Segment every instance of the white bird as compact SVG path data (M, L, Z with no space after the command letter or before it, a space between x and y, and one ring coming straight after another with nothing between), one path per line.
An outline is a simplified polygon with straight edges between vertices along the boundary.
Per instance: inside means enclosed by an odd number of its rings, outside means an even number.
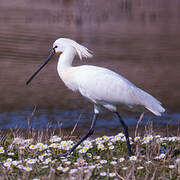
M80 143L93 134L96 121L102 107L109 110L117 115L124 129L126 138L128 151L130 156L132 155L132 152L129 140L128 130L127 126L119 114L117 110L118 105L123 105L128 107L132 109L141 108L147 109L157 116L161 116L161 114L166 110L161 106L161 102L156 99L152 96L144 91L140 89L133 84L122 76L108 69L100 67L89 65L84 65L80 66L72 67L72 63L76 55L78 55L80 59L85 58L92 58L92 53L87 48L79 44L73 40L66 38L59 38L54 42L52 51L47 59L44 63L31 77L26 84L28 84L34 77L48 62L54 54L60 54L58 63L57 68L58 73L60 77L66 86L73 91L79 91L81 94L83 96L94 104L94 115L92 119L92 123L90 128L87 134L81 138L79 142L70 149L66 154L70 154Z

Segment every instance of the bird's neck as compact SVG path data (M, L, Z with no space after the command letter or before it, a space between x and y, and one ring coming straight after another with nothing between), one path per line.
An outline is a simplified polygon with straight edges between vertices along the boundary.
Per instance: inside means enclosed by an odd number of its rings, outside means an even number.
M76 54L76 52L74 48L73 47L70 47L66 48L64 52L59 56L59 59L57 69L60 76L66 71L70 68L72 67L72 63L74 58Z

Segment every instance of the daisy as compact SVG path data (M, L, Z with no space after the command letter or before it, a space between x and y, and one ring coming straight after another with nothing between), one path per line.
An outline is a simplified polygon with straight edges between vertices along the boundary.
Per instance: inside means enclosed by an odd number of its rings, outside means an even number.
M106 172L102 172L101 171L100 176L106 176L108 174Z

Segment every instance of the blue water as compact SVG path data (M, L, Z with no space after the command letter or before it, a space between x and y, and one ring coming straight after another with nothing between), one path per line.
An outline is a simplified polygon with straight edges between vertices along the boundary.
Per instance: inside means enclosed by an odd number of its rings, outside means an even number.
M27 128L28 126L28 119L30 119L30 123L31 127L38 129L46 127L51 127L55 128L59 126L63 128L72 128L76 123L79 118L79 120L78 127L82 127L87 128L90 124L90 119L93 113L83 109L77 110L64 110L52 109L51 112L48 111L44 109L37 109L32 117L32 110L28 109L23 109L25 110L1 113L0 116L0 129L8 128ZM161 116L162 117L157 117L149 113L144 115L143 119L140 124L142 125L146 125L151 122L152 123L156 126L161 127L159 126L167 124L172 125L178 125L179 123L180 117L180 113L166 113ZM116 116L111 113L109 113L105 111L103 111L97 122L96 127L103 128L113 129L117 127L119 127L119 122ZM122 114L123 119L124 119L128 126L135 126L137 123L138 118L141 114L133 113L131 114Z

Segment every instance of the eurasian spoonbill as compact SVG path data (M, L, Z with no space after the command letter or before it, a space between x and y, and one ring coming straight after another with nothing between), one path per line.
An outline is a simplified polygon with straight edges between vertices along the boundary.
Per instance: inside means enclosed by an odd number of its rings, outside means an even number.
M84 65L80 66L72 67L72 63L75 55L78 55L80 59L85 58L92 58L92 53L87 48L79 44L73 40L66 38L59 38L54 42L53 47L46 61L42 65L29 79L26 84L29 84L30 82L37 74L48 62L54 54L60 54L58 63L57 68L58 73L60 77L66 86L73 91L79 91L81 94L83 96L94 104L94 114L92 119L91 126L87 133L66 153L66 155L70 154L77 146L91 135L93 134L96 122L97 117L100 112L101 108L107 109L116 114L118 118L124 129L127 145L129 155L131 156L132 152L128 132L128 127L119 114L117 110L117 105L124 105L132 109L133 108L141 107L150 111L155 115L160 116L166 110L161 106L161 102L159 101L149 94L142 90L137 87L125 78L118 74L108 69L100 67L89 65Z

